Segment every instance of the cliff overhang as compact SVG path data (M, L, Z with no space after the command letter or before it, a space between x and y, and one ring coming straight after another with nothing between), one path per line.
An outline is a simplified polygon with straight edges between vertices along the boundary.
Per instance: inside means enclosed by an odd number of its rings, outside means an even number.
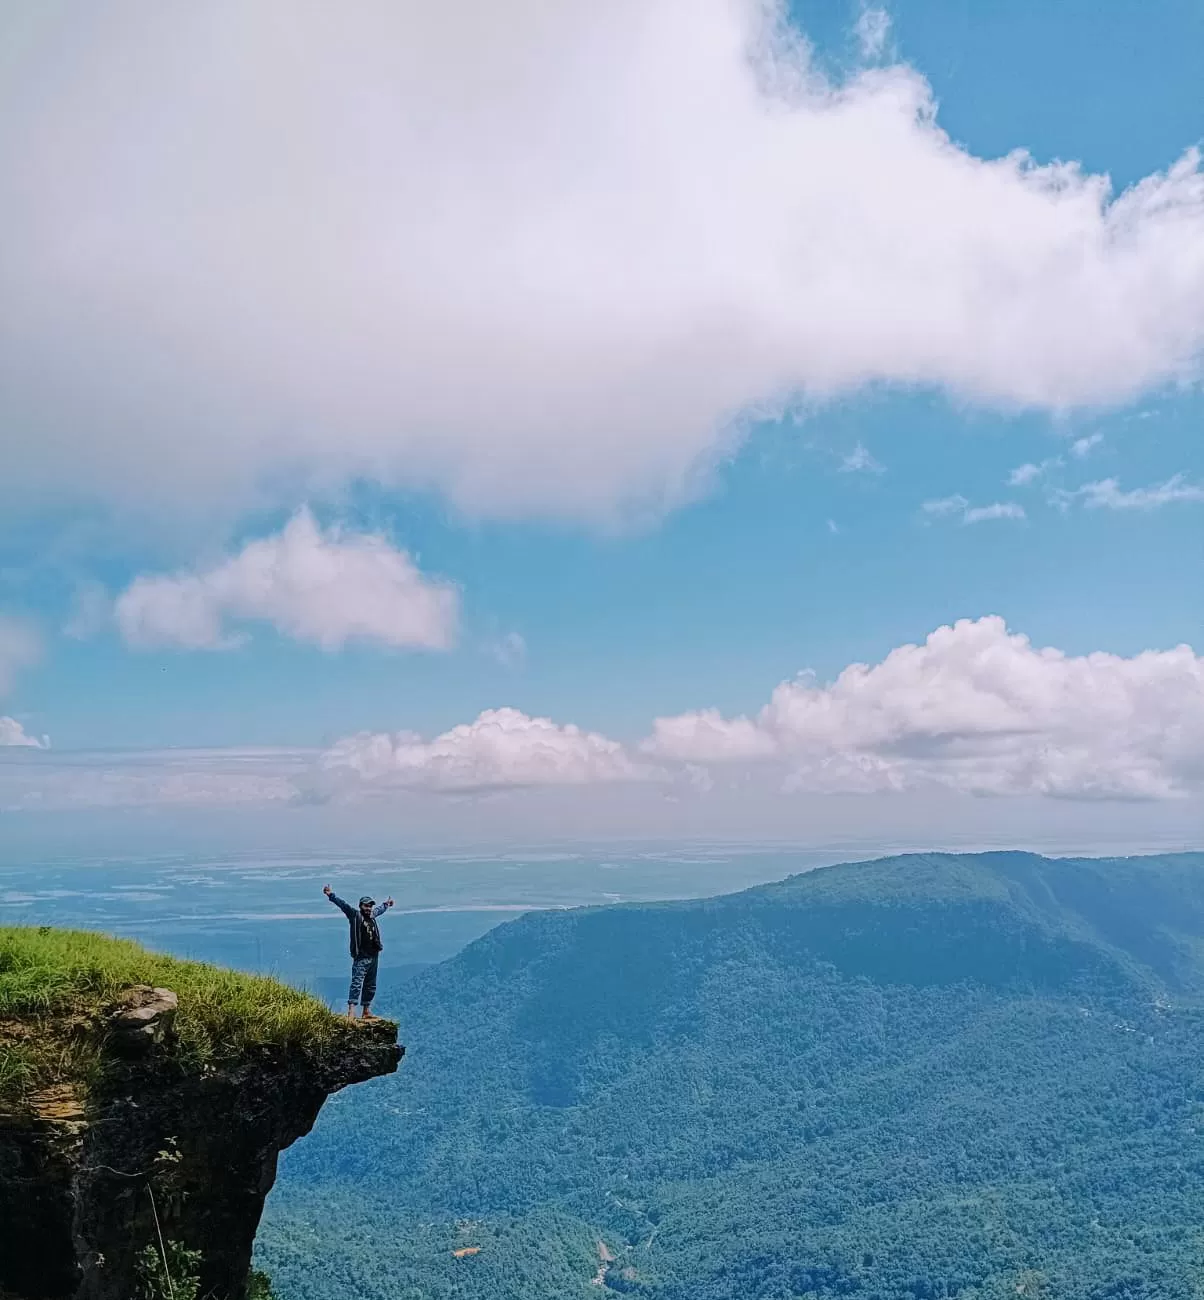
M281 1151L310 1131L327 1096L345 1087L396 1071L403 1053L392 1021L341 1021L321 1008L291 1001L304 995L275 986L291 1008L288 1033L280 1031L285 1019L240 1028L236 1018L222 1020L229 1042L201 1040L199 1026L215 1026L214 1008L191 1005L198 988L177 991L165 982L109 989L91 1004L0 1018L0 1079L41 1046L38 1069L0 1095L0 1296L7 1300L149 1300L169 1293L164 1274L206 1300L244 1300L253 1241ZM0 943L0 980L7 951ZM257 981L253 989L267 991L271 982Z

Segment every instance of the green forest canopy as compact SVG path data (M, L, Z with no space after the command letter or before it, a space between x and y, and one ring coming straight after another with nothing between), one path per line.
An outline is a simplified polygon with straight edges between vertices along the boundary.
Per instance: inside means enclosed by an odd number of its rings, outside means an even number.
M494 931L402 989L403 1072L333 1098L312 1136L288 1153L262 1229L260 1254L286 1300L485 1300L565 1300L613 1291L663 1300L779 1300L844 1296L883 1300L1035 1296L1073 1300L1200 1300L1204 1282L1204 854L1092 861L1001 854L917 855L822 869L721 899L530 914Z

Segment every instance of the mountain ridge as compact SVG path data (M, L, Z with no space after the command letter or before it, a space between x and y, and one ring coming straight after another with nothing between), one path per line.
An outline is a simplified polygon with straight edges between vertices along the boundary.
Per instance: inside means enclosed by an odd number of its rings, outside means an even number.
M741 1300L798 1296L930 1300L937 1295L1013 1296L1039 1273L1044 1295L1085 1300L1116 1294L1192 1299L1204 1259L1195 1213L1204 1196L1201 976L1204 920L1194 894L1204 877L1204 854L1107 860L928 854L823 867L719 898L533 913L501 926L408 984L404 1027L413 1052L405 1105L372 1151L348 1148L373 1089L387 1110L390 1085L370 1085L326 1115L309 1142L290 1156L270 1209L263 1259L299 1300L333 1300L338 1291L306 1254L297 1225L319 1196L341 1231L356 1231L337 1207L354 1186L357 1222L396 1225L413 1257L401 1272L417 1297L596 1297L597 1241L617 1256L602 1285L659 1300ZM393 1294L357 1254L322 1238L366 1300ZM469 1267L451 1255L451 1243L482 1245ZM1151 1252L1163 1261L1153 1292Z

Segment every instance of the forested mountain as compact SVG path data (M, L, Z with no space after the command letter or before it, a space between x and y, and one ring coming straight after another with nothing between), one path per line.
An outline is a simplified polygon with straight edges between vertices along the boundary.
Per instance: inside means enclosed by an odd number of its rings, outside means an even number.
M334 1099L311 1137L288 1153L261 1235L262 1259L285 1300L477 1300L568 1300L610 1290L661 1300L783 1300L798 1296L933 1300L938 1297L1196 1300L1204 1293L1204 855L1107 860L1056 860L1016 853L909 856L819 870L714 900L534 913L501 927L406 985L401 1037L409 1049L402 1072Z

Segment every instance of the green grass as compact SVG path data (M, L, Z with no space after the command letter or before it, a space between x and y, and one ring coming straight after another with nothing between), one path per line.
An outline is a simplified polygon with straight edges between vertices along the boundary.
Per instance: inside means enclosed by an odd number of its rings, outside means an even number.
M10 1098L33 1086L86 1076L103 1057L103 1014L131 984L168 987L178 995L175 1053L182 1062L196 1066L237 1057L258 1047L315 1051L349 1029L314 997L269 979L154 953L134 942L91 932L39 927L0 927L0 1096Z

